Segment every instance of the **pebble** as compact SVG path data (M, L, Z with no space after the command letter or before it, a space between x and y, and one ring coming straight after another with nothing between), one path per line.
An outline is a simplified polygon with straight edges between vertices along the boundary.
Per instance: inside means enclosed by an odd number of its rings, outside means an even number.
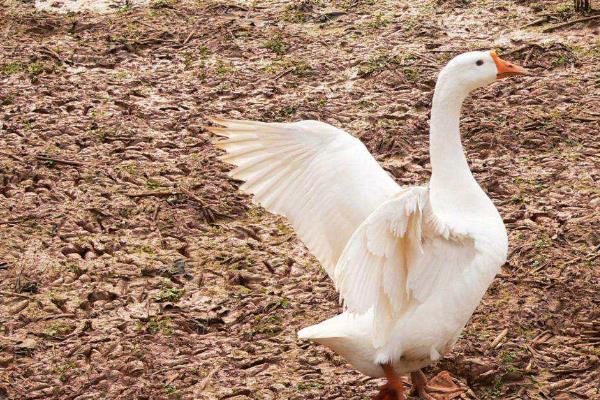
M13 357L9 355L4 355L6 356L0 356L0 367L6 368L13 360Z
M280 383L276 383L272 385L269 388L276 392L284 391L286 388L286 386Z
M296 264L295 264L291 267L290 271L290 275L296 277L302 276L305 274L305 270Z
M66 255L67 259L78 261L81 261L81 256L77 253L70 253Z
M139 360L133 360L127 364L126 370L126 374L132 376L138 376L142 375L145 369L145 367L143 362Z

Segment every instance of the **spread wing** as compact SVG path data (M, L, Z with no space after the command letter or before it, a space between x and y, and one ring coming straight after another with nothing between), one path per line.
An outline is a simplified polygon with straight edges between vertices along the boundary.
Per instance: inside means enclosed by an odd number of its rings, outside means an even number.
M228 153L221 159L237 166L229 175L245 182L239 189L254 195L254 200L270 211L287 217L302 240L321 263L332 278L340 254L355 230L377 207L400 191L400 188L371 155L361 141L342 130L320 121L303 121L292 123L269 123L219 119L210 120L225 127L206 127L214 133L228 138L214 143Z
M476 254L474 242L469 236L453 235L451 230L443 228L435 217L429 204L428 189L423 187L412 187L403 191L384 203L365 219L352 236L342 254L335 269L334 281L348 310L357 313L363 313L373 308L375 325L373 343L377 347L384 344L393 322L399 320L403 313L425 300L436 290L442 290L471 264Z

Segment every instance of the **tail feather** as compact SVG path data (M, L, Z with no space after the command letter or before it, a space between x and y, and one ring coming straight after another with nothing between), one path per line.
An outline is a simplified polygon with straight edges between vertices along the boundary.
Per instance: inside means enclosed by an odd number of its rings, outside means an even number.
M372 377L383 377L383 371L375 361L377 354L377 349L372 346L372 342L368 333L369 329L372 325L372 314L354 315L343 313L332 318L315 325L303 329L298 332L298 338L312 340L331 349L345 359L361 372Z

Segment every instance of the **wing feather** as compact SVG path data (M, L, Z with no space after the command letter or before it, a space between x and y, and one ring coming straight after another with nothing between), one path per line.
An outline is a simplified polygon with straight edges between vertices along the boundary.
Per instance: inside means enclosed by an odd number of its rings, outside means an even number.
M420 199L427 196L427 188L415 187L406 190L383 204L360 225L348 242L338 262L334 281L346 306L353 312L362 313L379 303L383 304L387 302L391 305L393 314L398 314L402 309L406 290L407 266L411 262L411 257L420 247L419 227L422 208Z
M386 343L391 324L400 319L402 315L416 305L426 300L436 288L443 287L445 282L462 273L462 268L469 265L475 254L473 241L463 237L461 243L444 237L445 231L439 224L428 224L434 217L428 201L429 197L428 189L424 187L412 187L405 190L384 203L365 219L349 240L336 266L334 279L341 298L349 311L361 314L373 309L375 326L373 338L373 346L380 347Z
M272 123L214 118L210 120L222 127L206 127L209 131L227 138L214 143L227 152L220 159L237 166L229 173L233 178L244 181L240 189L254 195L254 200L270 211L286 216L300 237L332 277L338 260L346 244L359 225L379 206L401 190L391 177L382 169L361 142L343 130L318 121L303 121L292 123Z

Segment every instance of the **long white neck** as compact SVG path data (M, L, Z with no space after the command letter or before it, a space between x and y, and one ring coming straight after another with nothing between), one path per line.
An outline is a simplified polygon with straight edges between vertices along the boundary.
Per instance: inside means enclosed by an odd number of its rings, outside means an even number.
M430 152L432 171L430 187L432 203L439 212L467 211L481 205L481 197L487 198L475 180L469 168L461 142L459 126L461 107L469 92L469 88L464 88L461 84L442 72L438 79L433 100L430 125Z

